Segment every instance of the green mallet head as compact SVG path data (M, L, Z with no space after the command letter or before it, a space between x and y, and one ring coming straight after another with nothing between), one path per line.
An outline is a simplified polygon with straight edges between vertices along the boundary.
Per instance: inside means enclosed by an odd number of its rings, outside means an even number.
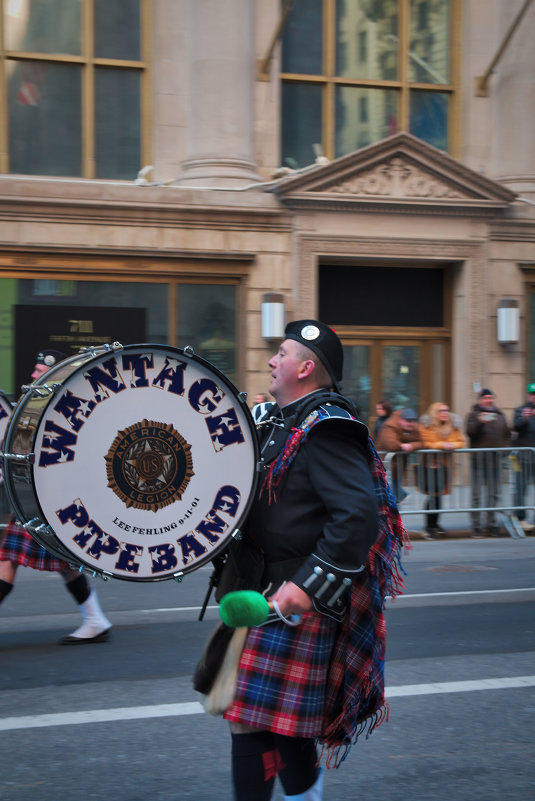
M255 591L246 590L227 593L221 600L219 608L219 614L222 621L228 626L234 628L256 626L261 624L266 621L271 610L269 603L264 596Z

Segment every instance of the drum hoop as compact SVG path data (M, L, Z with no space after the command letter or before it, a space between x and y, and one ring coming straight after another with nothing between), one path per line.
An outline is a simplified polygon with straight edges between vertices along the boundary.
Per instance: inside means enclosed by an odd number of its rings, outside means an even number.
M8 428L10 419L13 412L14 407L7 395L4 391L0 389L0 406L7 414L7 419L2 417L0 421L0 425L3 429L3 433L0 433L0 486L4 485L4 470L2 453L3 453L5 434Z
M255 422L246 403L246 393L240 392L230 379L209 361L195 353L192 347L180 348L160 343L136 343L122 346L115 342L113 346L107 345L86 349L93 352L92 356L66 376L61 386L75 375L81 369L85 369L93 363L108 354L112 356L130 351L149 350L175 354L186 360L200 363L213 378L218 380L241 405L251 435L249 444L253 449L253 460L255 467L260 461L260 451ZM27 526L30 521L24 520L26 516L16 499L16 493L11 485L12 477L9 471L5 471L6 491L18 519L23 522L28 531L37 542L56 556L92 574L137 583L149 583L177 578L172 572L162 576L152 576L140 577L118 575L96 569L93 565L69 551L54 530L43 510L36 487L34 470L30 468L31 485L34 499L39 511L39 524L53 531L61 548L54 550L55 543L51 545L36 529L37 526ZM238 518L234 521L230 531L204 558L199 558L190 569L179 571L178 575L185 575L204 566L228 548L230 541L246 519L248 515L255 496L260 478L259 472L255 469L252 476L247 500L243 505ZM53 383L53 374L80 359L84 352L69 357L54 365L31 384L26 392L21 395L13 410L6 434L5 441L21 415L26 405L23 401L28 398L31 388ZM37 420L31 444L33 453L38 429L55 395L52 391Z
M79 360L84 354L92 351L94 355L86 363L107 353L113 353L113 346L109 345L92 347L66 358L52 366L34 381L27 385L27 389L21 394L13 407L11 416L3 439L2 448L3 455L5 459L3 467L3 475L7 495L16 517L25 526L29 521L25 520L26 516L18 501L12 481L11 471L5 467L10 464L7 458L10 454L6 449L16 428L21 415L26 406L26 402L32 395L32 388L52 383L49 379L68 364ZM32 491L40 512L41 524L48 524L40 504L34 481L33 470L30 471ZM38 420L42 417L55 395L52 391L40 414ZM31 442L32 448L32 454L35 441L35 432ZM44 548L48 547L34 537ZM34 534L32 530L28 528L29 533ZM96 353L97 349L101 352Z

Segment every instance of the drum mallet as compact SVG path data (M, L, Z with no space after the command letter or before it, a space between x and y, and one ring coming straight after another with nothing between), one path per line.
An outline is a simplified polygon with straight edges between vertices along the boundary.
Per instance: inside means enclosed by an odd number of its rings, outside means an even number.
M249 590L229 592L221 599L219 613L221 620L228 626L234 628L242 627L259 626L267 621L270 613L275 612L284 623L293 626L299 625L302 619L300 615L293 615L288 618L283 616L275 600L268 600L259 592Z

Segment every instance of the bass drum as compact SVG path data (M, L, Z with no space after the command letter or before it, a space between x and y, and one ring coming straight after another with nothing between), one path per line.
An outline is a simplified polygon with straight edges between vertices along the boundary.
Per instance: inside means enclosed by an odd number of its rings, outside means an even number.
M259 455L254 421L246 404L246 396L208 362L196 356L190 348L181 349L151 344L123 346L118 343L84 351L53 366L25 391L15 407L4 440L4 468L6 488L16 514L34 538L49 551L72 564L106 577L143 581L176 578L203 565L224 549L247 513L257 485Z

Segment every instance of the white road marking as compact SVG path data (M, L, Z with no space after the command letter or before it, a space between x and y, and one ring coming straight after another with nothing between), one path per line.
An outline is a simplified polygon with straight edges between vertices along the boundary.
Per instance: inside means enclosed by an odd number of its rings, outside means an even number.
M459 591L442 592L411 594L406 594L404 593L396 598L396 604L404 599L425 598L460 596L481 595L504 594L531 592L535 591L535 587L529 587L527 588L499 589L477 590L467 591L469 590Z
M120 708L88 710L84 711L10 717L0 719L0 731L38 728L54 726L87 724L172 716L176 717L200 714L204 712L202 705L198 702L180 703ZM527 676L511 677L452 682L441 682L429 684L408 685L387 687L385 694L387 698L402 697L414 697L422 695L511 689L512 688L526 688L535 686L535 675Z
M131 707L89 710L74 712L11 717L0 719L0 731L19 729L106 722L175 716L199 714L205 711L199 702L182 703Z
M392 686L385 689L386 698L399 697L408 697L433 694L444 694L485 690L493 690L530 687L535 686L535 676L521 676L517 677L473 680L434 683L414 685Z
M406 599L417 599L445 597L483 595L522 593L526 593L535 592L535 587L529 587L525 588L499 589L474 590L470 591L466 590L460 591L423 593L413 594L404 593L396 597L395 602L399 603ZM201 606L183 606L179 607L171 607L155 608L135 610L136 613L143 614L157 613L195 611L200 611ZM207 610L216 610L219 608L217 604L207 606ZM390 596L385 597L391 600Z

